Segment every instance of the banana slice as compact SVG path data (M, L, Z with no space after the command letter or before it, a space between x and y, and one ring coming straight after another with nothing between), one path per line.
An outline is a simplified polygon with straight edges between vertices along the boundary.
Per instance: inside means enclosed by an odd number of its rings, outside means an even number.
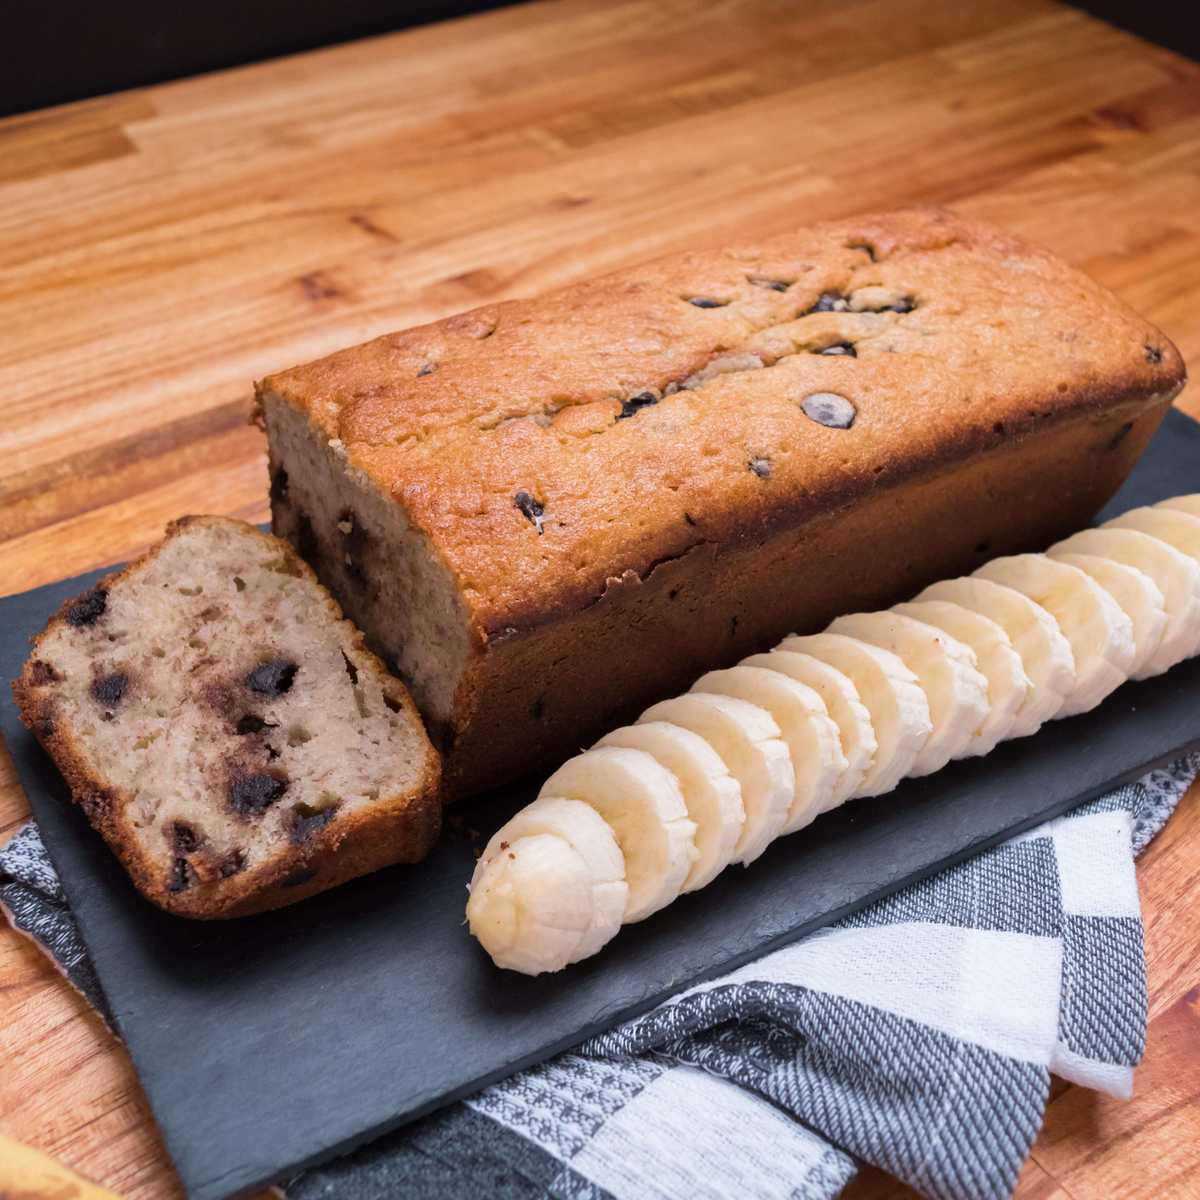
M841 740L841 748L847 764L834 786L827 808L836 807L857 793L875 758L877 741L870 714L849 677L828 663L809 655L778 649L769 653L750 656L743 660L741 665L775 670L812 688L823 700L829 715L837 725Z
M471 887L480 878L491 861L505 852L521 838L545 834L562 838L585 860L592 882L592 924L570 961L575 961L596 953L618 932L625 911L629 889L625 879L624 857L609 826L594 808L581 801L547 796L536 800L517 813L498 830L486 846L477 864Z
M688 729L659 721L619 728L600 740L596 746L617 746L640 750L650 754L675 776L681 788L688 814L697 826L694 841L698 853L681 890L686 893L703 887L732 861L745 819L740 786L716 751L702 737Z
M1167 616L1162 592L1149 575L1135 567L1099 556L1055 551L1051 556L1085 572L1107 591L1131 619L1134 642L1134 659L1129 669L1130 678L1142 678L1144 670L1157 651L1167 626Z
M745 818L732 861L747 864L759 856L785 826L794 797L794 773L786 744L781 740L779 727L767 711L752 703L732 697L694 692L655 704L639 718L638 724L660 721L681 726L703 737L716 751L740 786Z
M583 856L561 837L548 833L518 838L474 873L466 912L470 930L498 966L531 975L560 970L580 956L580 949L593 927L593 879Z
M891 790L909 773L932 730L929 702L915 675L898 656L878 646L839 634L826 632L807 636L789 636L782 641L773 653L790 652L809 655L826 662L850 678L870 715L877 742L875 759L856 793L860 797L880 795Z
M1200 493L1180 496L1159 502L1153 507L1180 511L1200 518Z
M894 605L892 611L936 628L970 648L975 654L977 667L987 683L987 714L968 747L968 754L980 755L988 753L1002 740L1010 736L1031 687L1021 659L1004 628L992 619L959 605L945 601L928 600Z
M1135 657L1131 620L1107 592L1086 573L1043 554L1025 554L994 559L977 570L974 576L1009 586L1031 598L1049 611L1071 645L1076 665L1076 683L1057 715L1065 717L1091 710L1129 677L1129 669Z
M916 597L917 603L932 600L956 604L990 619L1003 628L1021 659L1030 686L1009 736L1018 737L1030 735L1059 712L1068 693L1074 688L1076 675L1072 650L1053 616L1020 591L973 576L939 582L927 588Z
M1118 528L1133 529L1160 539L1193 559L1200 561L1200 517L1177 509L1158 507L1143 507L1131 510L1105 523L1102 528Z
M623 922L639 921L671 902L680 892L697 854L694 843L695 823L689 818L679 784L673 774L647 752L613 746L591 749L566 761L544 784L538 797L566 797L584 802L594 808L610 827L624 857L628 893Z
M1102 528L1084 530L1051 547L1049 553L1055 557L1062 553L1081 553L1099 556L1137 568L1151 577L1162 592L1167 616L1167 626L1157 649L1135 678L1144 678L1161 673L1200 650L1200 563L1156 537L1131 529Z
M828 631L868 642L896 654L915 675L928 700L932 730L909 772L918 777L940 770L949 761L972 752L970 748L987 715L987 680L977 669L973 650L940 630L891 611L842 615L831 624Z
M794 797L782 834L790 834L806 826L821 812L832 806L834 786L846 767L838 728L829 715L823 700L813 689L779 672L742 664L729 669L713 671L702 676L693 686L692 691L732 696L755 704L769 712L776 722L789 752L794 774Z

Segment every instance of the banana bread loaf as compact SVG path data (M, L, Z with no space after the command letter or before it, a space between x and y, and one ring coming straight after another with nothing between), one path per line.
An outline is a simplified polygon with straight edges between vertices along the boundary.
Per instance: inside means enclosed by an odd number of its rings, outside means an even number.
M439 831L438 758L401 683L390 676L289 545L237 520L210 517L179 520L151 553L65 605L40 636L14 690L24 719L54 758L81 806L147 897L168 911L199 918L231 917L281 906L391 863L416 861L428 851Z
M987 558L1038 548L1085 524L1125 477L1186 377L1172 343L1086 276L1001 232L940 211L913 211L818 225L768 242L669 257L530 300L498 303L362 345L262 380L256 392L270 443L274 528L308 559L373 645L405 678L445 759L446 794L459 797L558 761L707 670L769 646L787 633L816 631L841 611L879 609L939 578L969 572Z

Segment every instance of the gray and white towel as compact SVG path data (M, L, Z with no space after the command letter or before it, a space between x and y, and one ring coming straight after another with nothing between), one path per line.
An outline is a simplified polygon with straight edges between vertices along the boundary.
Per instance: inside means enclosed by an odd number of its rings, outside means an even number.
M875 1164L936 1200L988 1200L1009 1195L1041 1124L1052 1073L1117 1097L1129 1096L1144 1043L1147 997L1134 857L1160 829L1200 769L1200 755L1194 755L884 900L829 928L717 980L686 991L658 1008L541 1066L530 1069L285 1185L289 1200L390 1200L402 1196L680 1200L741 1196L785 1200L825 1200L840 1193L861 1160ZM88 999L104 1012L102 995L35 827L29 824L0 853L0 900L14 925L39 940Z

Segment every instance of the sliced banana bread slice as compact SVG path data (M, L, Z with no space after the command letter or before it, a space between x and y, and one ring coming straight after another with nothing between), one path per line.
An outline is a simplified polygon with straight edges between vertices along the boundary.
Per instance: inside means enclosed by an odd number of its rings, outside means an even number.
M170 525L164 541L140 559L63 606L39 637L14 689L24 720L54 758L79 803L147 898L175 914L198 918L232 917L282 906L391 863L418 861L431 848L439 830L439 762L409 697L289 545L238 520L189 516Z

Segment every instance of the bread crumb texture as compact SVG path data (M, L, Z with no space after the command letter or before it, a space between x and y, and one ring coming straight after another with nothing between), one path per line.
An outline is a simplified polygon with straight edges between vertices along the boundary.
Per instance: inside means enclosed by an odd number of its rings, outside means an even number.
M410 700L289 546L242 523L220 518L188 518L171 526L167 539L150 555L66 604L37 642L16 689L25 720L54 756L86 813L117 851L143 893L165 907L192 916L224 916L282 904L389 861L420 858L437 832L436 759ZM360 844L371 828L378 846L366 854Z

